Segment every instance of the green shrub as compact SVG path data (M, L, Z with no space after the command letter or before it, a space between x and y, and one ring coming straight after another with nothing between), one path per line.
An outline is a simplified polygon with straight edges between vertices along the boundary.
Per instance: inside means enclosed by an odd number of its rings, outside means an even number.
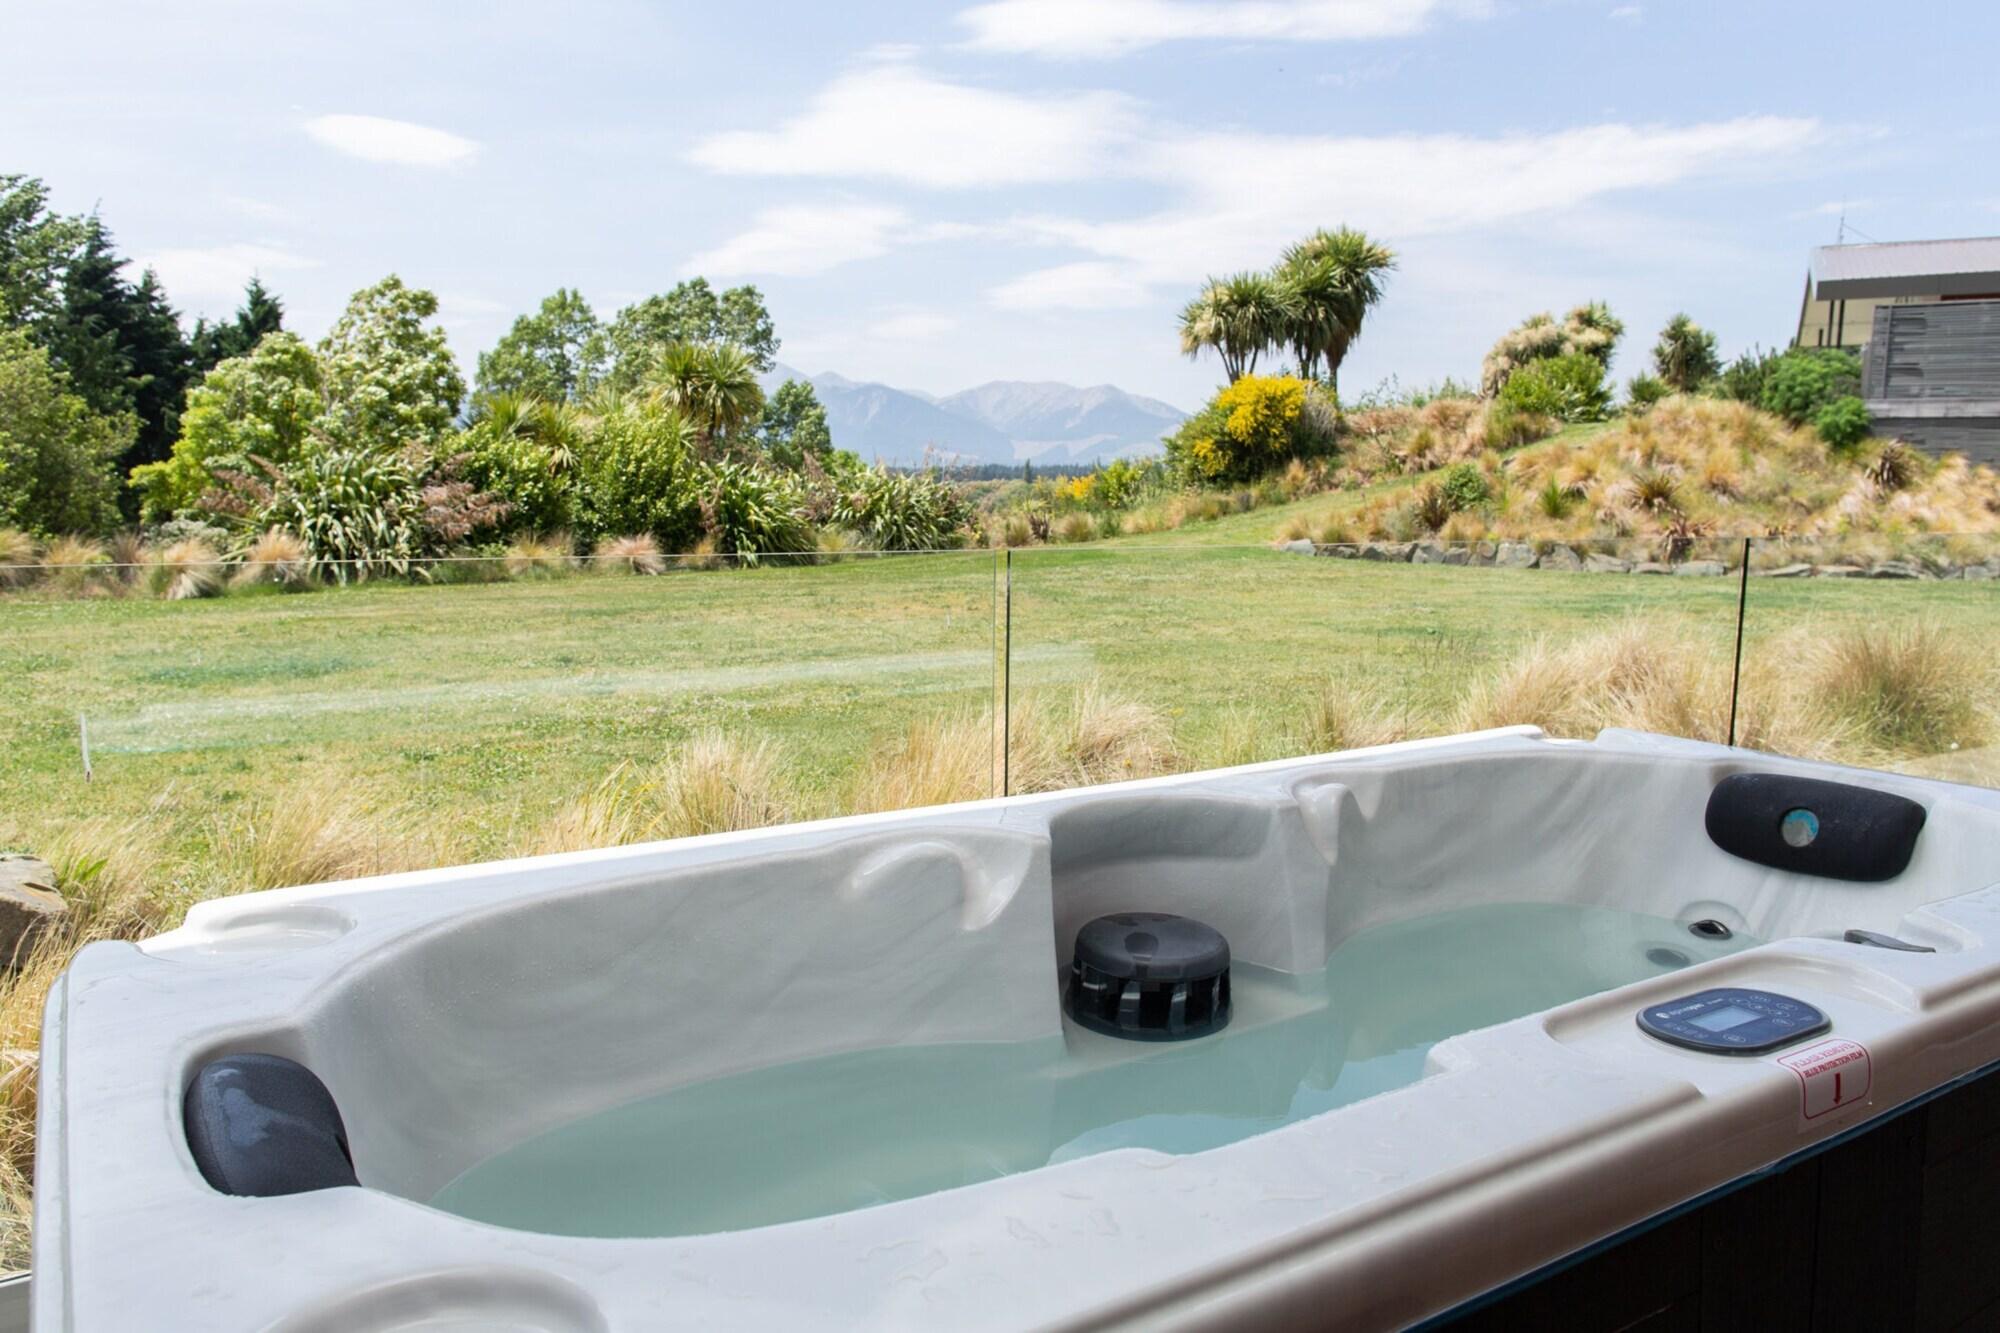
M1837 398L1820 409L1814 417L1815 430L1829 447L1836 450L1851 450L1871 433L1871 421L1864 403L1859 397L1850 395Z
M1653 375L1643 373L1632 378L1627 385L1628 410L1637 415L1643 415L1672 392L1666 382Z
M1559 520L1568 518L1579 502L1579 497L1562 485L1558 479L1551 476L1536 493L1536 503L1541 513L1548 518Z
M855 531L870 550L932 550L962 546L974 515L970 504L959 487L929 474L899 474L871 467L842 480L832 511L833 524Z
M1742 354L1721 371L1711 388L1717 397L1761 406L1766 385L1772 372L1783 357L1784 353L1753 348Z
M626 405L606 414L583 446L578 462L573 502L576 529L587 542L644 532L654 537L663 551L686 551L700 535L701 521L692 456L693 431L681 416L670 409Z
M701 505L705 523L717 550L739 556L745 564L755 565L762 554L812 552L818 544L803 511L803 494L789 474L725 460L707 467L703 476Z
M1617 342L1622 336L1624 327L1603 302L1591 302L1572 309L1560 325L1546 312L1532 315L1496 341L1481 365L1481 393L1488 397L1497 396L1509 378L1518 370L1537 361L1577 355L1588 356L1607 369Z
M402 457L358 449L337 448L310 451L282 472L266 468L277 485L255 520L258 528L280 527L295 533L304 543L314 563L340 583L387 574L406 575L421 548L420 505L416 476Z
M43 535L62 532L95 534L108 531L117 522L115 461L134 439L138 421L130 414L97 416L82 397L71 391L71 380L25 332L0 328L0 523Z
M1484 504L1491 496L1490 484L1484 474L1473 463L1461 462L1446 469L1441 484L1441 492L1452 513L1461 512Z
M1253 480L1284 465L1288 460L1330 453L1335 446L1338 410L1304 381L1293 376L1244 376L1222 390L1200 411L1186 421L1165 441L1169 466L1182 480L1199 485L1216 485Z
M553 531L569 527L574 520L572 491L567 476L558 469L556 456L546 445L526 436L489 427L482 423L463 432L451 445L461 452L460 476L471 485L508 505L509 511L499 530L503 534Z
M1578 353L1533 361L1509 374L1498 396L1502 405L1518 413L1551 416L1567 422L1602 421L1609 407L1609 396L1604 386L1604 365L1593 356Z
M1819 410L1840 397L1858 394L1860 369L1858 356L1842 349L1797 349L1778 359L1766 378L1759 405L1785 418L1792 425L1799 426L1814 418Z

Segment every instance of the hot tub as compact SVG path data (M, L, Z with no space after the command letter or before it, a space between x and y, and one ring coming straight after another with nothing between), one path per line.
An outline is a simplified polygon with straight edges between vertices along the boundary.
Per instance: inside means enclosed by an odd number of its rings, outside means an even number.
M50 995L43 1045L34 1303L36 1328L368 1330L447 1326L582 1330L666 1327L1395 1326L1465 1311L1518 1281L1845 1140L2000 1060L2000 794L1617 731L1583 744L1516 729L1117 786L256 894L199 905L182 928L145 943L90 945ZM1130 1041L1067 1016L1063 990L1084 924L1130 911L1193 917L1228 942L1228 1020L1187 1041ZM357 1186L225 1194L190 1140L188 1088L219 1060L249 1053L280 1057L325 1088ZM1818 1017L1767 1049L1728 1048L1759 1028L1769 995ZM238 1150L256 1152L256 1121L237 1118Z

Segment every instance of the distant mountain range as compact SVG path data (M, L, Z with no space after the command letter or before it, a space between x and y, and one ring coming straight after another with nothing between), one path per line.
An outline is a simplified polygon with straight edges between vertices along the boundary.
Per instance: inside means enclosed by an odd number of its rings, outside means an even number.
M1105 385L1086 388L1051 382L994 381L941 398L876 383L861 383L831 372L809 376L781 364L763 378L767 393L786 379L808 380L825 408L835 444L868 459L897 464L918 464L930 456L969 463L1081 462L1159 452L1161 437L1182 422L1186 414L1168 404Z

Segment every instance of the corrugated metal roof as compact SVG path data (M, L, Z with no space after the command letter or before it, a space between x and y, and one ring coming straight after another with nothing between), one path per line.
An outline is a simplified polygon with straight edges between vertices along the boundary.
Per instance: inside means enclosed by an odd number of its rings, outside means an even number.
M1812 251L1812 270L1817 300L1904 295L1970 295L2000 292L2000 236L1940 240L1825 246Z

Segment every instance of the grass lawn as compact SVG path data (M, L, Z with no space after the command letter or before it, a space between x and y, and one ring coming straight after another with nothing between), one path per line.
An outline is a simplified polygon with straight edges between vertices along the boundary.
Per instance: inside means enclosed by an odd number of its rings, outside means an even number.
M153 817L173 822L171 845L196 865L217 822L244 803L311 779L421 817L470 855L495 856L617 764L652 762L708 726L774 741L816 809L835 810L864 757L926 715L992 707L1000 636L996 556L984 552L857 561L822 567L430 587L387 585L197 602L0 600L0 843L36 848L65 822ZM1416 731L1448 730L1459 696L1538 636L1566 639L1636 618L1673 625L1691 652L1726 653L1734 630L1736 579L1614 576L1315 560L1254 547L1123 542L1014 552L1011 636L1016 694L1053 690L1096 676L1168 717L1186 767L1295 752L1305 703L1329 676L1364 686ZM2000 589L1991 584L1754 580L1751 587L1751 653L1788 627L1833 628L1923 618L1989 644L2000 629ZM95 780L81 777L79 716L88 720Z

